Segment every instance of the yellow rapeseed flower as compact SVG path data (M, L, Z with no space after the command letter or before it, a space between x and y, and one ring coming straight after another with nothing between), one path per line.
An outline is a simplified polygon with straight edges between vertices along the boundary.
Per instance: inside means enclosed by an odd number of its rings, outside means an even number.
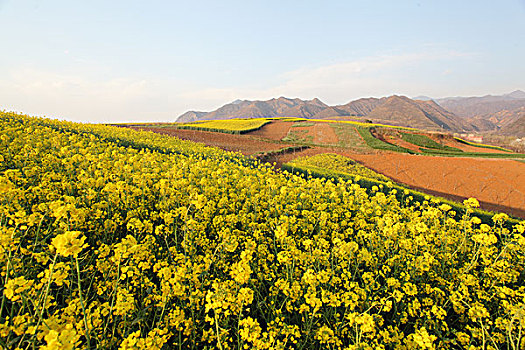
M85 236L80 236L83 234L78 231L66 231L65 233L58 235L52 239L52 246L55 248L57 253L65 257L72 256L76 258L78 255L87 245L83 245L86 238Z

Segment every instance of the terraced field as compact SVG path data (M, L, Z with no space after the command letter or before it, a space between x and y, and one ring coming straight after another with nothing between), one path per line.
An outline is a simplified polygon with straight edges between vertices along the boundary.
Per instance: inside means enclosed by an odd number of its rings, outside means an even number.
M150 130L201 142L228 150L239 151L246 155L261 156L266 162L274 163L277 169L299 157L311 156L327 153L335 153L357 161L406 187L460 202L464 199L473 196L479 199L484 209L504 212L525 218L525 182L520 174L525 174L524 163L519 161L525 156L494 147L466 143L449 135L436 133L426 133L411 129L351 122L331 122L281 118L283 119L265 119L252 121L252 125L264 124L256 130L239 135L193 130L182 130L173 125L158 128L146 127Z

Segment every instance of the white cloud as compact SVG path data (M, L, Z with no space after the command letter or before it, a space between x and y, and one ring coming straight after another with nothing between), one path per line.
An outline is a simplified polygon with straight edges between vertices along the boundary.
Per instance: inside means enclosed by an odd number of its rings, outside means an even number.
M12 70L7 78L0 83L0 95L4 97L0 103L9 103L1 107L40 115L45 114L54 117L77 121L104 122L115 120L134 120L138 118L147 118L147 114L142 113L148 107L148 100L154 101L167 90L159 82L145 79L115 78L99 79L86 75L57 73L30 69ZM156 111L151 111L153 115Z
M369 57L357 60L310 67L304 67L287 72L276 78L276 82L274 86L263 88L241 88L237 87L229 88L206 88L187 91L179 95L182 99L193 100L204 110L212 105L221 105L238 98L243 99L256 99L263 100L278 96L297 97L308 99L317 97L329 104L341 104L346 103L353 99L366 96L382 96L395 93L410 94L420 94L424 81L427 77L408 75L413 67L423 65L434 64L438 61L445 61L453 59L474 57L474 54L451 51L432 52L390 55ZM200 109L196 107L192 109Z
M329 104L342 104L356 98L367 96L383 96L395 93L414 95L434 93L432 81L428 81L432 71L425 76L428 67L454 59L462 59L473 55L451 51L431 51L422 53L384 55L318 66L302 67L275 77L272 84L267 86L242 86L224 87L202 86L172 79L154 79L139 77L104 77L96 67L85 71L73 73L53 72L24 68L12 70L0 83L0 94L3 98L0 103L8 103L0 108L19 110L32 114L42 114L75 121L106 122L149 120L172 121L179 115L188 110L212 110L236 99L256 99L263 100L281 96L309 99L317 97Z

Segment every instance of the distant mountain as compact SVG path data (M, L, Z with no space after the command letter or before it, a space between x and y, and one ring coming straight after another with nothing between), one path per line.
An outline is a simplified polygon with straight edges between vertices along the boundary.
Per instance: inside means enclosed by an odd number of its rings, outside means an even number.
M329 107L321 111L313 116L313 118L320 119L328 119L332 117L359 116L366 116L375 108L383 102L384 98L380 99L376 98L362 98L348 103L344 105L340 105Z
M367 115L367 118L375 120L387 120L391 122L397 122L407 126L423 129L434 130L461 131L468 128L461 120L451 113L447 111L433 101L425 101L413 100L403 96L391 96L384 101L384 103L377 107Z
M488 95L481 97L453 97L438 99L435 101L444 108L453 113L461 117L472 117L491 114L506 110L513 110L520 107L525 106L525 91L517 90L512 93L498 96Z
M187 123L188 122L192 122L200 119L207 114L207 112L189 111L176 118L178 122L183 122Z
M276 99L275 98L267 101L259 101L237 100L231 103L225 105L214 111L200 115L197 119L215 120L216 119L227 119L236 117L249 118L274 116L275 117L297 117L310 118L329 106L318 99L309 100L305 101L297 98L295 99L281 97ZM188 112L178 117L177 122L186 122Z
M475 131L484 132L497 130L503 128L519 119L519 112L520 108L525 107L525 91L517 90L507 94L496 96L492 95L488 95L480 97L452 97L439 99L435 100L444 108L464 120L464 123L472 125Z
M180 116L176 121L181 122L189 122L197 120L204 120L227 119L236 117L249 118L274 116L272 117L296 117L320 119L328 119L336 117L350 120L352 116L365 117L375 122L433 130L462 131L466 129L471 131L461 120L445 110L433 101L412 100L406 96L394 96L379 98L364 98L352 101L344 105L329 106L318 99L308 100L293 99L282 97L265 101L259 101L237 100L209 113L195 112L188 112Z
M197 120L207 120L237 118L274 117L296 117L322 119L367 119L374 122L432 130L490 132L513 133L509 125L514 125L518 131L525 106L525 92L517 90L507 94L498 96L488 95L480 97L452 97L436 99L426 96L419 96L413 99L403 96L394 95L389 97L377 98L362 98L343 105L329 106L318 99L308 100L294 99L282 97L264 101L237 100L211 112L198 112L194 111L186 112L177 119L178 122L189 122Z
M421 95L419 96L418 96L411 98L415 100L428 101L433 100L433 98L427 96Z
M345 105L337 106L338 109L349 115L363 116L367 116L376 108L384 102L387 98L362 98L357 100L349 102Z
M522 107L510 112L505 111L505 119L511 121L502 126L498 133L504 135L510 135L520 137L525 137L525 107Z
M511 93L504 95L505 96L516 99L525 99L525 92L524 92L520 90L516 90Z
M354 116L362 116L375 122L433 130L461 131L469 128L462 121L451 113L447 111L431 100L425 101L411 99L407 97L394 95L389 97L379 98L367 98L349 102L348 104L331 107L314 116L314 118L322 118L326 119L335 117Z

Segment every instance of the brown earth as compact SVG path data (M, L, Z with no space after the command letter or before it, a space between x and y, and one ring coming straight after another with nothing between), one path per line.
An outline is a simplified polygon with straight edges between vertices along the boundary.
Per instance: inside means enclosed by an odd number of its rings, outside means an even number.
M273 156L266 159L271 163L275 163L277 168L299 156L308 156L329 152L341 154L355 160L379 173L384 174L400 184L404 184L411 188L457 201L470 197L478 198L484 209L505 212L525 219L525 162L501 159L462 158L416 155L388 152L379 152L372 154L363 154L352 152L340 147L319 147L315 146L305 150ZM276 121L263 127L258 131L243 135L236 135L202 131L180 130L173 128L146 128L149 130L230 150L239 151L246 155L277 150L291 145L276 142L286 135L290 129L291 122ZM328 124L316 122L320 134L316 141L326 143L337 143L337 138ZM486 150L466 145L465 146L475 148L477 152ZM268 138L268 142L264 141L263 135ZM458 147L457 142L450 146Z
M293 145L268 142L260 140L246 134L244 135L238 135L204 131L180 129L165 127L161 128L149 127L131 127L132 129L152 131L158 133L177 137L181 139L204 143L209 146L217 147L229 151L238 151L245 155L252 155L261 152L275 151Z
M428 136L435 141L444 145L457 148L465 152L486 153L508 153L501 150L489 148L476 147L459 142L450 135L436 134L428 134Z
M333 145L337 144L339 140L333 128L327 123L316 123L313 127L314 139L314 144L320 144Z
M395 181L431 194L436 194L453 199L473 197L482 202L485 209L492 210L502 210L520 217L525 217L525 163L513 160L445 157L414 155L395 153L384 153L375 155L346 154L351 158L374 170L391 178Z
M309 142L312 144L315 136L313 126L295 126L289 130L289 132L287 136L291 136L295 134L296 139L298 143L304 142L303 143Z
M290 129L294 122L277 120L265 125L259 129L246 134L247 135L263 138L275 141L279 141L287 135Z
M312 126L302 127L292 127L294 122L283 121L277 120L265 125L261 128L245 135L255 136L275 141L279 141L286 137L290 131L295 131L299 132L304 131L308 131L303 136L312 136L313 143L318 144L328 144L330 145L338 143L338 138L333 129L328 123L316 123Z
M382 141L398 146L411 150L415 152L421 152L420 148L417 146L400 138L386 135L379 135L379 137Z

